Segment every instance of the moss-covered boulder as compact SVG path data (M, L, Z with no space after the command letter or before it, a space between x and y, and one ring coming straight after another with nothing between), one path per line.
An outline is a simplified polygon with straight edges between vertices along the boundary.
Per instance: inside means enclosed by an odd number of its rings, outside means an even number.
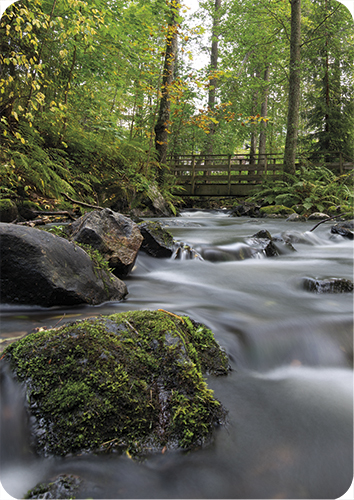
M6 222L6 223L14 221L17 218L18 214L18 210L16 204L10 199L0 199L0 222Z
M118 450L136 455L157 451L180 448L189 448L203 444L210 436L214 426L223 422L226 413L220 402L215 399L207 386L202 373L227 374L229 368L227 356L220 347L209 329L185 316L180 317L159 309L159 311L136 311L92 318L65 325L60 328L33 333L7 347L2 359L8 361L18 380L24 381L38 453L64 455L84 450L95 451Z
M270 216L275 215L283 215L283 216L292 214L294 211L293 209L282 205L272 205L268 206L265 206L260 208L260 214Z

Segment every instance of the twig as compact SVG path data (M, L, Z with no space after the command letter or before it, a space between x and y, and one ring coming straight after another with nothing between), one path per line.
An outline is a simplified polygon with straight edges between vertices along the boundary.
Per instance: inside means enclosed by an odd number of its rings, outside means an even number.
M170 312L163 309L158 309L158 311L163 312L178 319L182 321L183 324L184 322L183 318L175 314Z
M321 224L328 221L328 220L332 220L337 218L348 214L348 212L334 216L330 217L329 217L323 220L322 220L318 223L311 229L308 231L311 232L315 229Z
M63 314L63 315L58 321L52 328L53 329L63 320L66 315L66 313Z
M91 208L102 210L105 208L98 206L89 204L75 200L71 198L66 194L65 193L61 193L63 196L73 203L76 204L86 207Z
M124 320L124 322L136 333L139 337L139 333L127 319Z

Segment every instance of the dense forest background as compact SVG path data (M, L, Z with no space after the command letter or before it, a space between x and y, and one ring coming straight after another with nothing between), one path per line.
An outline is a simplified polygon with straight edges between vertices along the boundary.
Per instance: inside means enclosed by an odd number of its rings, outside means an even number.
M181 4L174 0L24 0L13 4L5 12L0 23L0 132L2 145L0 155L0 186L2 198L35 200L47 198L64 205L63 193L81 200L122 210L136 206L159 189L172 207L174 178L168 167L169 155L196 153L285 153L294 66L291 66L292 20L293 8L300 0L203 0L191 16L188 0ZM299 103L296 151L310 157L317 152L340 151L348 157L354 157L354 29L352 16L342 4L334 0L301 0L301 7L301 38L297 48L301 56L295 69L299 78Z

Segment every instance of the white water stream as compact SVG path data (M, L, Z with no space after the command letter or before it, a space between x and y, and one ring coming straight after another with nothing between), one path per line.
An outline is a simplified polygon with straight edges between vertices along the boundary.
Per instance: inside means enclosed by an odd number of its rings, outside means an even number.
M220 261L155 259L140 253L134 271L126 281L129 293L126 301L93 307L45 309L7 306L2 307L1 338L16 337L41 326L50 326L83 317L135 309L165 309L178 314L186 314L210 327L218 340L228 353L233 370L228 377L208 378L209 385L229 412L229 425L216 430L212 444L191 453L170 453L149 458L145 463L139 464L124 456L87 456L42 459L34 456L28 443L22 395L9 376L4 373L2 383L2 416L1 483L14 498L20 498L30 488L61 473L75 474L86 480L77 497L83 498L322 498L337 498L346 492L352 480L353 379L352 374L353 294L315 294L304 290L301 285L303 277L323 278L334 277L353 279L353 242L330 234L331 223L323 224L309 234L313 222L295 223L277 219L230 218L226 213L186 212L183 217L161 220L178 240L193 246L200 254L217 256ZM296 250L277 257L266 258L261 255L243 260L221 260L226 255L235 255L259 229L266 229L273 235L286 232L292 233Z

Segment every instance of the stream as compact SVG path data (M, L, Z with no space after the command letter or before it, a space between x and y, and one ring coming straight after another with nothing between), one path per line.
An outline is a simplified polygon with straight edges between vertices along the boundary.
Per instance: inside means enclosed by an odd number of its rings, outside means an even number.
M333 499L345 494L353 479L353 378L352 374L353 334L353 293L321 294L305 291L302 286L303 277L320 278L337 277L353 280L353 242L330 232L332 222L322 224L312 232L313 220L302 223L269 218L261 219L233 218L223 211L185 211L180 218L159 219L177 241L189 243L200 255L213 256L209 260L189 259L182 251L179 259L156 259L140 252L133 273L126 279L129 294L126 300L93 307L51 308L1 306L1 347L37 328L53 326L85 317L139 309L164 309L179 315L185 314L207 325L228 354L232 370L227 377L208 377L208 385L229 412L227 425L216 429L211 444L192 452L172 452L152 456L141 464L119 454L40 458L34 455L30 444L22 390L5 371L1 379L1 484L12 497L20 498L39 482L51 480L59 474L73 474L85 479L76 498L208 498L259 499L273 498L306 499ZM290 233L295 249L277 257L264 257L261 252L244 260L233 259L242 245L248 245L252 236L264 228L272 235Z

